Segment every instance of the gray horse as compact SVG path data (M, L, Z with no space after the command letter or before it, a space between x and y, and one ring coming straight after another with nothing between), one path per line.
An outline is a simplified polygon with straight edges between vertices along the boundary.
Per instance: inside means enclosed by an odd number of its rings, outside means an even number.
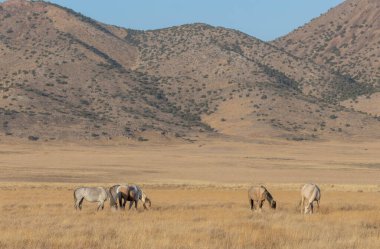
M270 205L272 209L276 209L276 202L273 198L272 196L267 189L263 186L258 186L260 187L251 187L248 191L248 197L251 209L252 210L256 210L257 208L258 207L261 212L262 208L262 207L265 200L267 200Z
M104 209L104 203L107 199L108 198L108 194L106 190L102 187L81 187L74 190L74 207L77 209L81 210L82 208L82 204L83 200L85 200L91 202L98 202L98 206L97 210L102 209Z
M314 210L313 202L315 201L317 204L318 211L319 209L319 205L321 196L321 192L318 186L314 184L308 184L304 185L301 190L301 213L308 214L312 214Z
M110 203L111 207L118 209L118 203L116 202L120 202L119 203L120 208L124 209L126 205L126 202L129 201L130 203L129 208L130 210L134 203L137 210L138 201L140 200L143 204L144 209L148 209L146 204L150 205L151 207L151 202L144 192L139 186L135 185L115 185L111 187L109 191L110 195Z

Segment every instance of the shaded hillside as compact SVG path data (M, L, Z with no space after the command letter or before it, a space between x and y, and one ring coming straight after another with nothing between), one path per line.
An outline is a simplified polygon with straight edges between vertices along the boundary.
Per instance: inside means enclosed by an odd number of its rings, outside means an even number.
M23 137L50 139L61 138L88 138L121 136L136 137L143 131L152 130L159 133L184 133L194 128L198 130L205 126L199 122L199 118L183 112L174 103L169 101L158 87L159 78L129 70L135 62L137 51L98 23L90 19L84 20L82 16L59 7L41 2L32 3L18 0L2 3L0 10L0 88L0 111L1 129L4 134Z
M287 35L274 41L273 44L299 57L307 58L321 65L326 65L334 71L350 76L355 80L365 85L377 87L379 90L380 84L380 0L348 0L340 5Z
M140 54L136 70L149 74L162 76L168 78L160 86L171 101L178 103L183 109L203 117L203 121L224 134L249 137L266 136L283 136L294 139L312 139L320 137L347 136L358 134L370 134L377 129L378 121L364 114L355 113L335 104L338 100L360 95L368 90L348 78L330 72L326 69L312 62L293 56L259 40L237 31L201 24L194 24L170 28L143 32L130 30L125 38L129 44L138 47Z
M48 3L11 0L0 5L0 121L0 134L32 139L68 139L127 137L143 140L148 136L196 136L214 129L221 134L247 138L266 137L283 137L296 140L355 136L370 137L380 133L379 121L371 116L344 108L336 103L367 93L370 89L347 77L334 73L315 63L292 55L269 44L237 31L201 24L188 25L146 32L130 30L102 24L68 9Z
M246 34L233 30L201 24L195 24L144 32L131 30L125 38L130 44L138 47L140 51L140 57L136 69L150 73L174 77L178 75L190 77L195 80L208 82L216 80L239 82L245 81L264 82L275 82L299 90L305 94L324 99L331 102L359 95L369 91L348 77L332 73L328 70L310 61L301 59Z

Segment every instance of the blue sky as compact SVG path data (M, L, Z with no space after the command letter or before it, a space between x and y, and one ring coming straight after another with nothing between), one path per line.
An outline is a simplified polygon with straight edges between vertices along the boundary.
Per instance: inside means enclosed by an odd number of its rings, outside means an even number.
M343 2L343 0L134 0L114 0L110 1L100 0L52 0L50 1L70 8L92 18L105 23L129 28L147 30L197 22L202 22L216 26L220 26L237 29L263 40L270 40L286 34L296 28L325 12L329 9Z

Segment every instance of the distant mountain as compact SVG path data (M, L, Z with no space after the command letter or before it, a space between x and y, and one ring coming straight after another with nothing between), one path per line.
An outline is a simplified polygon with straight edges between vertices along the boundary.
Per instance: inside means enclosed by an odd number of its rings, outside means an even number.
M377 129L378 121L368 116L347 110L336 104L338 101L357 96L368 90L350 78L332 73L326 68L308 60L301 59L257 39L237 31L203 24L193 24L170 28L143 32L130 30L125 38L128 43L137 47L139 51L139 59L135 69L151 75L159 75L169 79L160 86L170 100L181 105L182 109L201 116L203 121L224 134L254 138L258 136L281 136L293 139L311 139L319 137L344 136L363 133L370 134L372 129Z
M123 136L144 139L140 133L151 130L157 133L183 134L194 129L198 131L208 127L201 123L199 117L195 117L183 112L173 103L167 100L158 86L161 79L131 70L136 62L138 50L115 35L104 25L69 10L48 3L11 0L0 5L0 111L1 129L4 134L11 136L47 139L58 139L67 138L76 139Z
M380 1L376 0L346 0L346 1L302 27L299 28L289 34L274 41L273 44L296 56L309 59L321 65L326 65L334 71L351 77L358 82L371 86L380 88Z
M296 56L287 51L237 31L203 24L194 24L144 32L106 25L54 4L37 1L10 0L0 5L0 134L31 139L83 139L108 138L125 136L143 141L155 137L195 137L202 133L228 135L249 139L260 137L280 137L297 140L325 138L373 137L380 133L379 120L371 116L345 108L338 103L373 91L372 87L301 56Z
M365 86L373 88L364 96L342 102L343 105L375 115L380 115L380 100L379 95L375 92L380 92L380 1L376 0L347 0L340 5L287 35L272 42L272 44L298 57L307 58L320 65L325 66L336 72L351 78Z

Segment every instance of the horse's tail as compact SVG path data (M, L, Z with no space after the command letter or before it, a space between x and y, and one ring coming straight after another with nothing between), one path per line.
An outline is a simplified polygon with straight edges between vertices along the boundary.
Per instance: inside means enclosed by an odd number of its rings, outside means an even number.
M304 213L304 197L302 196L300 201L299 203L300 211L301 209L301 214Z
M74 208L77 208L77 204L76 206L77 201L76 192L75 194L76 190L76 188L73 192L74 200Z
M106 200L110 199L110 194L109 190L105 188L106 196Z
M111 187L107 192L109 200L110 200L110 207L113 208L111 207L116 207L117 209L117 203L116 199L117 197L112 194L112 191L113 187Z
M111 188L106 191L107 193L107 199L111 200L110 201L110 205L112 208L113 200L114 199L111 191Z

